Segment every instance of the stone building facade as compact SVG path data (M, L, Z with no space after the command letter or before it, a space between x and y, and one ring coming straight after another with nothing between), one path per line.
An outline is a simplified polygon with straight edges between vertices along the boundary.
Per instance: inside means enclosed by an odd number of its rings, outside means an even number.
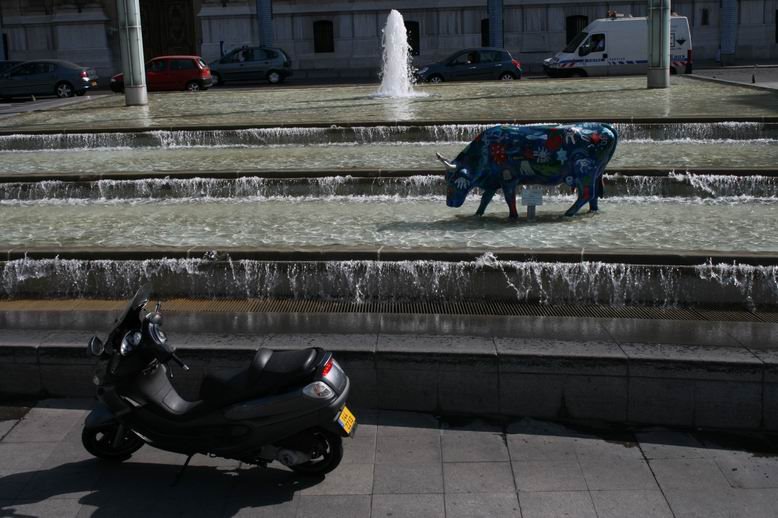
M488 40L487 0L338 0L327 2L316 0L274 0L273 5L273 45L285 49L292 59L294 68L307 74L354 76L372 74L379 67L382 29L390 9L398 9L405 18L419 64L437 60L457 49L481 45ZM104 77L120 70L116 0L0 0L0 19L7 58L21 60L48 57L66 59L94 67ZM140 0L144 30L145 57L174 53L198 53L208 61L218 58L220 53L240 45L256 43L258 39L254 0ZM561 49L574 33L594 19L604 17L609 10L637 16L647 15L647 1L608 2L597 0L504 0L503 25L505 46L529 68L537 68L542 59ZM773 62L778 60L778 0L738 0L736 58L745 62ZM711 60L716 57L721 39L720 0L676 0L671 10L689 18L696 60Z

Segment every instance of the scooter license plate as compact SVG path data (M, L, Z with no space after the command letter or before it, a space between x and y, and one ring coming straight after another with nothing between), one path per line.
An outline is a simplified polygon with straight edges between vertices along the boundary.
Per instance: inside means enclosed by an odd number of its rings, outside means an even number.
M355 424L356 424L356 418L345 405L342 410L338 416L337 420L339 424L347 434L351 434Z

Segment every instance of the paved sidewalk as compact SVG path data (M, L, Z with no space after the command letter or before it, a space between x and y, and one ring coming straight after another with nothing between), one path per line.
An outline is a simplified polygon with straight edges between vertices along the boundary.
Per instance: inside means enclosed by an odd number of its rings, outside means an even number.
M81 400L52 400L41 403L22 419L0 421L0 516L141 516L406 517L635 517L732 516L757 517L778 516L778 458L766 452L776 450L765 436L727 436L664 430L628 432L582 430L547 422L523 419L504 426L475 421L442 420L426 414L357 411L361 423L356 438L346 441L344 463L324 480L299 477L277 465L264 470L225 460L196 456L178 485L171 486L185 457L144 447L125 463L111 466L91 458L80 446L80 430L90 402Z

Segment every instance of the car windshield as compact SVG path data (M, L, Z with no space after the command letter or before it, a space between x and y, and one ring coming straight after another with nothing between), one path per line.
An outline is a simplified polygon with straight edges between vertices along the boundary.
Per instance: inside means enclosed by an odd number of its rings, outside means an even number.
M588 35L588 33L582 31L575 36L568 44L564 49L563 52L568 53L573 53L577 49L580 44Z

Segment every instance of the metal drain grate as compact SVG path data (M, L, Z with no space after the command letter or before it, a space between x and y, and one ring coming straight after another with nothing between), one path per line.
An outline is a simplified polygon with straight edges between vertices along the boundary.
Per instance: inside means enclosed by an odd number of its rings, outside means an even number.
M758 322L778 322L778 311L752 312L745 309L697 308L664 308L633 306L579 305L571 304L551 305L503 302L468 302L432 303L370 302L360 303L313 300L271 299L189 299L177 298L163 301L163 311L176 312L237 313L350 313L373 314L424 314L490 316L515 316L647 319ZM117 300L74 299L68 300L43 300L20 299L16 300L0 300L0 311L118 311L124 307L125 301Z

